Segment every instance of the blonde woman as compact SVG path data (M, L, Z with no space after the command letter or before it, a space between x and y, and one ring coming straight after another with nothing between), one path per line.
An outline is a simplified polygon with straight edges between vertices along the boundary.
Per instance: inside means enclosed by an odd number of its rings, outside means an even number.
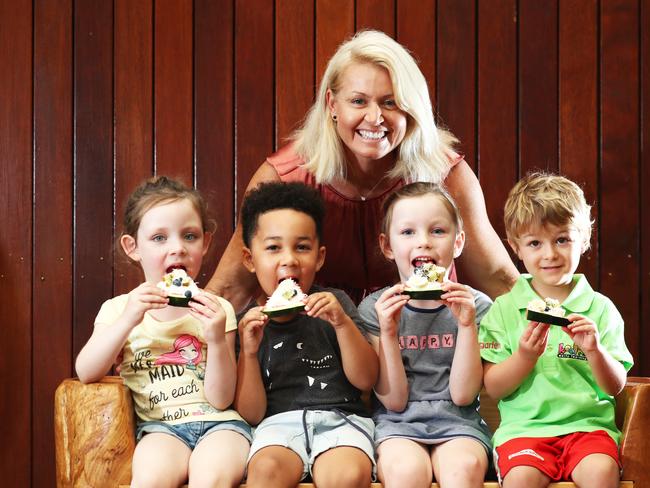
M394 267L379 253L376 244L380 231L382 202L391 191L413 181L442 182L459 205L470 245L460 261L464 281L495 297L509 290L518 274L503 245L489 222L479 182L469 166L452 148L456 140L451 133L436 127L425 79L413 58L404 47L382 32L362 31L341 45L328 63L316 99L302 127L293 134L290 143L265 160L250 180L248 190L268 181L300 181L318 189L326 203L324 238L328 252L326 263L317 276L317 283L344 289L357 304L365 295L397 279ZM231 301L236 309L240 309L257 293L254 276L241 265L242 245L241 228L239 224L207 288Z

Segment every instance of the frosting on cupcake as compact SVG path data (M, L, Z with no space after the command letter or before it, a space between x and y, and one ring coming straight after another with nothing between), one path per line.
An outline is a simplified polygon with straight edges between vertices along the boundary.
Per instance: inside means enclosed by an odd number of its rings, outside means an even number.
M565 317L565 310L560 306L560 302L558 300L551 298L547 298L543 299L539 298L540 299L535 299L529 302L526 309L533 311L547 314L559 317Z
M268 299L265 306L265 310L281 308L288 308L294 306L299 306L303 305L303 300L307 298L307 295L303 293L298 284L293 279L289 278L280 282L278 286L273 293Z
M195 282L189 277L184 269L176 268L163 276L162 281L157 284L158 287L165 291L169 297L176 297L190 299L201 292Z
M414 269L413 273L405 283L406 289L413 290L436 290L441 289L441 286L445 278L446 268L437 265L433 263L424 263Z

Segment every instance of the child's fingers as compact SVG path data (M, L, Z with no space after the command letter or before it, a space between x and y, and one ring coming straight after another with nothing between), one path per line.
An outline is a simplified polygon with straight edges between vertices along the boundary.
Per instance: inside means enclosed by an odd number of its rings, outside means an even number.
M396 295L400 295L403 293L405 286L403 283L398 283L386 289L380 296L378 300L378 301L382 300L382 301Z
M305 310L309 316L317 316L321 311L326 309L330 302L326 297L320 297L319 299L305 306Z
M407 302L407 300L400 300L387 307L383 308L382 313L386 316L391 317L393 316L400 311Z
M595 334L595 329L590 325L592 324L585 324L583 325L569 325L568 328L572 334L584 333Z
M150 304L156 304L167 305L169 300L166 296L162 296L157 294L144 294L139 296L139 301Z
M394 306L395 304L399 304L402 306L407 303L411 296L405 295L398 294L400 295L393 295L387 298L381 302L377 301L375 305L381 309L385 309Z

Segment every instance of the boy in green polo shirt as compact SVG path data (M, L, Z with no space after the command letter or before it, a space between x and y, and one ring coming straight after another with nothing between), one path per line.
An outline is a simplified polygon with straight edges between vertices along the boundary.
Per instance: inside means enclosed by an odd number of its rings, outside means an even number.
M615 424L615 396L625 385L627 372L634 362L625 344L622 317L609 299L593 290L583 275L575 273L581 254L588 250L591 232L590 208L581 189L574 183L563 177L537 173L523 179L511 190L505 206L504 217L508 242L530 274L523 274L510 292L498 298L481 322L479 337L484 368L484 383L488 394L499 401L501 424L493 436L495 464L503 487L546 487L551 481L572 480L581 487L617 487L620 476L618 445L620 433ZM526 320L528 302L551 297L559 301L570 322L566 327Z

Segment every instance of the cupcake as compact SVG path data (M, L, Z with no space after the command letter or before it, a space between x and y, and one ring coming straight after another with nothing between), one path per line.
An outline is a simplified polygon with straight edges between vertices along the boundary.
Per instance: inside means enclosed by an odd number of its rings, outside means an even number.
M431 262L427 262L415 268L412 275L408 279L405 284L404 294L408 295L414 299L433 299L438 300L443 293L441 286L446 276L446 269Z
M565 326L571 322L564 317L565 311L560 305L558 300L551 298L546 298L544 299L535 299L528 303L527 310L527 320L539 322L554 325Z
M302 291L297 283L293 279L289 278L280 282L278 286L273 293L268 299L262 312L270 317L275 317L298 312L304 309L304 299L308 298Z
M193 296L197 295L201 292L195 282L189 277L184 269L177 268L164 275L162 281L156 285L166 292L169 300L169 305L180 307L187 307L189 302Z

